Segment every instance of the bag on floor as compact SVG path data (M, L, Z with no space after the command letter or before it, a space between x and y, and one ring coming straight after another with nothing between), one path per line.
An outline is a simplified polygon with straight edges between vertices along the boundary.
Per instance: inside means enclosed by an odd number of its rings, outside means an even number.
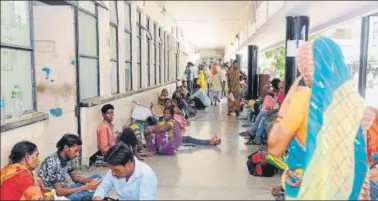
M267 163L266 156L267 155L266 152L262 151L259 150L251 154L247 159L247 167L250 174L251 175L261 177L271 177L275 174L276 170L277 169L273 166Z
M132 113L132 118L133 120L146 121L148 117L153 116L151 109L145 106L140 104L136 104Z

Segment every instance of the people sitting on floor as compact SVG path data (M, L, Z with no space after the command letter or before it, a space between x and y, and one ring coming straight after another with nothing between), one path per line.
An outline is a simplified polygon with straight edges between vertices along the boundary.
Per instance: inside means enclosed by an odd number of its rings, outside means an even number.
M103 119L102 123L98 126L97 131L97 139L98 147L102 154L103 156L110 148L110 147L114 146L116 142L116 138L114 125L112 123L114 119L114 106L110 104L105 104L101 109Z
M245 132L240 133L241 136L248 136L249 138L247 142L246 143L247 145L251 144L255 144L260 145L261 143L261 137L264 131L266 131L266 122L270 120L273 121L275 116L274 113L278 112L279 108L282 103L280 104L278 100L278 95L283 96L284 96L283 90L284 90L282 85L280 79L276 78L271 81L272 89L266 89L269 94L265 96L263 104L262 109L257 116L255 121L251 126L250 130ZM282 99L285 97L279 97Z
M164 89L162 89L161 93L158 98L158 105L164 105L164 101L167 97L168 99L168 91L165 87Z
M4 166L1 170L1 174L0 195L1 200L54 200L54 197L50 190L46 189L41 182L40 179L35 180L33 172L39 165L39 152L37 147L34 143L27 141L21 141L14 145L11 151L9 158L10 161L8 165Z
M175 113L174 111L174 107L166 107L163 112L164 114L163 120L156 125L150 126L147 127L147 143L148 151L154 153L165 155L173 155L177 153L178 149L182 143L188 144L209 146L210 145L214 146L218 145L222 142L218 137L214 137L209 140L203 140L195 139L191 137L187 136L182 137L182 131L178 122L175 122L174 117Z
M177 123L180 129L181 129L181 133L180 133L182 138L181 141L182 144L189 145L209 146L215 146L220 144L221 143L221 139L216 136L215 136L208 140L208 139L202 140L204 139L197 139L190 136L186 136L186 127L185 120L180 113L176 113L175 111L174 115L174 119L176 125ZM171 100L166 98L165 105L166 108L175 107L175 106Z
M173 93L172 97L172 101L175 101L177 106L182 112L186 120L187 119L188 119L195 116L196 115L196 111L192 108L189 105L186 100L186 98L182 91L181 87L177 87L176 91Z
M190 125L189 121L187 121L184 116L184 115L181 110L180 110L175 102L168 98L167 97L164 103L165 108L168 108L173 107L174 109L174 118L175 122L179 124L181 128L187 126L185 125Z
M163 109L164 118L163 116L163 121L161 121L156 125L151 126L147 126L146 131L146 136L147 150L152 153L155 153L163 155L172 155L176 154L177 150L181 143L180 132L181 132L179 126L173 119L175 111L174 107L172 107Z
M56 146L58 150L53 154L47 157L42 163L38 173L39 176L42 180L45 187L55 189L56 195L59 196L64 196L70 200L80 200L84 197L93 196L93 192L97 187L101 180L101 176L99 174L95 174L87 178L82 176L76 171L74 169L73 164L73 160L78 156L81 149L82 142L77 135L70 134L66 134L58 141ZM70 177L75 184L70 184Z
M182 82L181 89L185 99L190 96L190 93L187 87L187 82L183 80Z
M117 141L117 142L121 142L129 146L132 150L135 157L139 160L143 161L144 159L144 157L149 157L153 155L149 153L148 152L143 150L143 146L143 144L141 148L142 150L138 150L140 149L139 146L140 142L133 129L134 128L136 127L130 126L124 128L122 133L118 136Z
M96 190L93 196L94 200L103 200L104 198L112 189L114 187L119 199L122 200L157 200L157 178L154 171L145 163L139 161L133 154L133 151L128 146L121 142L110 148L104 159L107 161L109 169L100 185Z
M193 105L195 109L200 109L200 110L205 108L209 106L210 106L211 102L210 98L207 95L201 88L199 85L196 85L195 90L194 88L194 93L189 97L190 101L193 101L194 105Z
M110 148L111 147L115 145L116 141L115 129L113 124L112 124L114 117L114 106L110 104L105 104L107 105L102 106L101 111L103 120L101 124L97 127L97 146L99 150L89 158L89 165L91 166L93 165L102 167L106 167L106 163L103 160L103 156Z

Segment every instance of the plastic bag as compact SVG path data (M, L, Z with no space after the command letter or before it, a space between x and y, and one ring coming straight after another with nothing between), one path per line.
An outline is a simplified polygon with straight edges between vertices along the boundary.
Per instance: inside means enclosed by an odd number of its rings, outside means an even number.
M148 117L153 116L151 111L148 107L138 104L136 104L132 113L132 116L133 120L146 121Z

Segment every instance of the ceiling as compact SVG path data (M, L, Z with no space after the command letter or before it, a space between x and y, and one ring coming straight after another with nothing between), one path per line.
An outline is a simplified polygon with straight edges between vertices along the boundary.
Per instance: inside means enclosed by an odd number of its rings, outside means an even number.
M369 13L377 12L378 5L378 1L285 1L285 6L262 26L252 37L247 40L244 44L249 44L258 45L260 50L268 49L284 42L285 40L285 35L286 23L285 16L305 15L309 16L310 22L310 33L318 32L350 19L354 19L359 16L363 16Z
M166 7L167 11L176 21L178 27L182 28L185 39L190 41L197 49L217 49L225 47L225 42L229 37L229 35L234 33L238 28L239 22L241 18L241 11L245 10L245 6L249 1L162 1L161 3Z

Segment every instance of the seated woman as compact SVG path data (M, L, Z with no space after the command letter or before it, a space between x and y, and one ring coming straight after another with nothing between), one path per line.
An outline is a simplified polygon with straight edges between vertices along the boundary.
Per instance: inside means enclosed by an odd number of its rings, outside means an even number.
M164 89L162 89L161 93L158 98L158 104L160 105L164 105L164 101L167 97L168 99L168 91L165 87Z
M189 136L182 136L182 131L178 123L175 123L174 116L174 107L169 107L164 109L164 114L163 121L159 122L159 124L152 126L147 126L147 142L148 152L155 153L163 155L173 155L177 153L177 149L182 143L187 144L199 145L206 146L215 146L221 144L221 139L214 137L209 140L202 140L193 138Z
M39 164L38 157L39 153L36 145L28 141L22 141L13 146L9 160L10 158L10 163L1 169L1 182L0 187L1 191L0 195L2 200L53 200L54 198L53 194L48 190L44 188L42 183L40 179L36 180L34 177L33 171L36 169Z
M199 85L196 85L195 90L194 88L194 92L189 98L190 100L194 102L194 107L197 109L203 109L211 105L211 100L207 95L201 88Z
M127 145L130 146L134 154L138 159L139 160L144 160L144 157L149 157L153 155L151 153L138 151L138 145L139 141L133 129L127 126L119 136L118 135L117 142L122 142Z
M177 153L177 149L181 144L181 130L178 124L175 123L174 116L175 111L174 107L164 108L163 113L164 115L163 120L156 125L150 126L147 127L146 132L147 136L146 140L147 144L147 150L152 153L155 153L163 155L173 155Z
M209 140L203 140L194 138L190 136L185 136L186 134L186 129L185 125L189 122L185 123L185 120L180 113L176 113L175 111L174 117L175 123L177 123L178 124L180 129L181 129L182 143L186 145L198 145L202 146L215 145L215 146L220 144L221 143L221 139L217 139L219 138L216 136L213 137ZM173 102L168 99L166 99L165 106L167 108L172 107L176 107Z

